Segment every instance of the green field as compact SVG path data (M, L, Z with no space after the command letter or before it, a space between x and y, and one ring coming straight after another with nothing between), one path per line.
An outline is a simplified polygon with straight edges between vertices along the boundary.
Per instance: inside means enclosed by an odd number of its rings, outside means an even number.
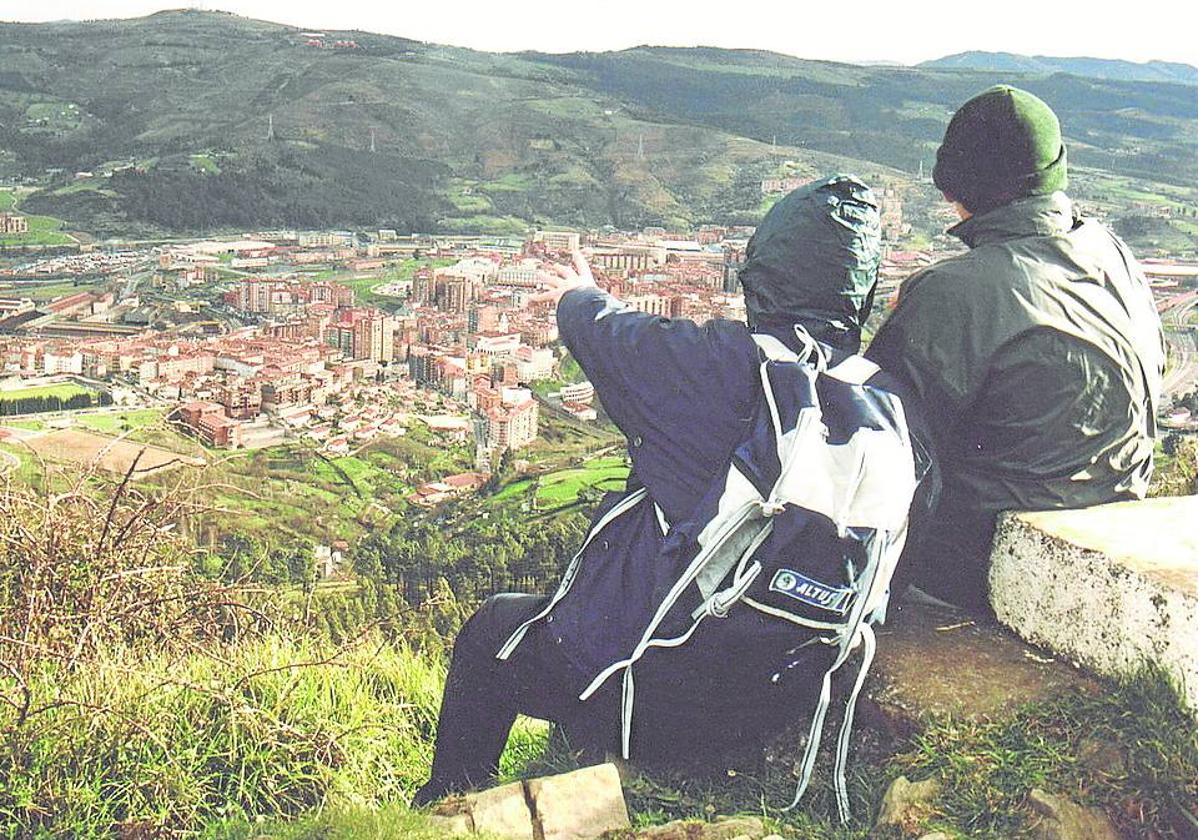
M56 397L66 400L79 395L96 394L96 390L71 383L56 384L11 390L0 391L0 402L14 401L21 399L43 397L49 398Z
M26 215L29 227L29 232L18 234L0 234L0 246L43 245L65 245L74 244L76 240L61 230L64 224L62 220L50 216ZM17 195L12 191L0 191L0 211L12 211L17 205Z
M611 456L586 462L582 468L557 472L541 480L537 495L538 506L557 506L571 503L576 500L582 491L593 488L605 492L623 487L628 474L628 468L622 456Z
M46 427L45 421L33 419L17 419L15 420L5 420L2 425L15 428L33 431L43 431Z
M0 283L0 294L13 297L28 298L36 302L51 300L55 298L95 288L97 284L93 282L63 281L47 282L33 281L24 282Z
M413 426L406 437L375 440L352 455L330 458L303 444L290 444L253 451L210 452L211 462L196 479L206 487L200 494L220 511L207 522L213 532L240 532L274 539L299 538L325 542L335 539L357 540L368 528L387 522L407 509L407 496L420 484L470 468L472 452L466 447L446 447L433 440L422 427Z
M192 154L189 158L192 165L198 170L207 174L219 174L221 170L211 155L205 154Z
M204 447L195 439L178 431L164 420L166 411L162 408L145 408L116 412L78 414L73 417L76 426L104 434L123 437L131 441L157 446L184 454L200 456L204 455Z
M60 101L43 101L30 104L26 110L25 115L28 120L44 123L39 128L49 131L66 131L78 127L81 121L78 108L74 104Z
M450 258L414 258L405 260L382 271L365 274L339 270L325 270L311 276L314 280L330 280L348 286L354 290L356 301L361 304L378 306L390 309L396 306L398 300L394 297L376 294L372 291L375 287L399 281L410 280L418 270L424 267L438 268L453 265L457 260Z
M491 499L495 502L503 502L523 497L533 485L537 487L536 503L539 508L552 508L574 503L585 489L594 489L603 492L622 488L628 474L628 467L623 456L607 456L586 461L581 467L556 471L534 478L518 480L507 485Z
M462 218L446 218L439 220L438 226L449 233L488 235L523 235L528 231L530 223L526 220L511 216L476 215ZM500 190L509 192L515 190Z
M481 184L479 189L485 192L521 192L530 190L533 185L532 179L528 175L519 173L509 173L494 181Z
M0 474L4 479L11 480L15 485L42 488L46 487L44 480L46 473L45 466L41 459L26 446L16 441L6 441L0 444Z

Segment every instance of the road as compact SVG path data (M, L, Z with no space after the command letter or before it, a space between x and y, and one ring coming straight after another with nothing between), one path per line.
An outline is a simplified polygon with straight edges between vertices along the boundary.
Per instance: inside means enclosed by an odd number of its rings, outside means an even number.
M1198 388L1198 329L1191 324L1192 316L1198 308L1198 295L1190 294L1182 299L1181 303L1165 309L1161 314L1169 351L1169 358L1163 388L1165 395L1174 397L1183 395Z

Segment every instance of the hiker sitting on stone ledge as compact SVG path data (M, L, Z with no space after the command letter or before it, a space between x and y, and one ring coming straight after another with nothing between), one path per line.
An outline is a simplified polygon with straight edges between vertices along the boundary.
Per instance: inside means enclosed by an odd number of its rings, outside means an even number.
M868 418L855 428L896 443L902 457L888 461L883 480L867 483L860 459L840 476L805 472L802 481L840 502L862 486L884 485L865 506L887 506L893 534L857 529L871 558L885 545L893 548L885 579L871 589L834 588L783 569L760 575L761 599L782 602L769 613L735 603L701 626L696 616L686 644L653 649L635 678L636 725L631 730L631 663L623 681L602 677L626 655L649 617L666 613L654 598L670 586L670 537L709 531L702 513L732 479L730 465L756 429L778 427L780 410L765 391L766 366L780 353L792 357L791 369L812 358L832 371L859 349L862 328L872 306L881 246L877 203L867 186L849 176L834 176L795 191L774 206L750 242L742 275L749 324L717 319L701 325L636 312L597 287L583 258L545 277L563 340L590 380L607 412L627 438L632 465L627 490L604 497L587 540L554 598L520 594L494 595L467 621L455 642L440 714L431 779L415 796L417 806L491 780L517 712L560 723L574 747L627 752L629 736L637 761L671 759L676 762L720 756L766 738L816 706L822 680L859 644L857 635L819 639L809 627L831 628L848 615L876 617L901 546L913 487L930 465L923 446L915 456L907 436L922 440L916 406L901 397L899 384L861 357L852 357L858 379L832 382L821 390L844 393ZM834 546L818 554L838 576L879 567L876 558L860 566ZM784 618L787 604L813 612L807 630ZM828 445L819 420L809 427L811 453ZM832 519L810 514L811 525L848 539ZM852 428L839 447L864 459ZM780 453L766 447L764 461L778 466ZM809 471L828 469L829 459L808 466ZM684 622L697 615L682 601ZM889 467L904 460L908 477ZM897 425L887 425L887 412L897 412ZM699 612L715 603L707 594Z
M996 516L1000 511L1075 508L1144 497L1151 476L1156 414L1165 358L1160 324L1146 279L1125 245L1097 220L1080 217L1063 191L1067 187L1066 154L1057 117L1045 103L1025 91L999 85L965 103L949 121L932 177L963 220L949 231L972 249L966 254L944 260L908 278L901 287L898 303L865 354L908 384L925 407L945 485L937 509L908 543L905 563L917 586L955 604L987 610L987 569Z

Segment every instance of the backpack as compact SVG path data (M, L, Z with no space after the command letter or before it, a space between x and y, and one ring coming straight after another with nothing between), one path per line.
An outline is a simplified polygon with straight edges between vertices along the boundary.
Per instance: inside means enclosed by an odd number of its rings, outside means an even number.
M752 609L793 626L796 644L819 642L835 646L836 654L822 681L794 799L786 810L797 807L810 782L831 697L831 678L860 647L862 659L847 704L837 746L835 789L841 820L850 818L845 771L855 705L876 649L873 625L884 622L891 580L906 539L909 507L929 461L910 434L903 405L895 393L866 383L879 369L862 356L851 356L829 370L820 345L796 327L805 346L801 356L770 335L755 334L763 397L749 436L734 452L726 474L712 484L692 517L669 528L669 541L658 561L671 570L653 594L654 613L646 617L636 646L598 673L578 698L585 701L617 673L622 675L622 753L629 759L635 695L634 667L649 649L684 648L702 622L724 618L734 609ZM565 596L576 571L577 555L548 607L513 633L498 655L507 658L529 628ZM583 548L614 518L644 500L641 488L596 523Z

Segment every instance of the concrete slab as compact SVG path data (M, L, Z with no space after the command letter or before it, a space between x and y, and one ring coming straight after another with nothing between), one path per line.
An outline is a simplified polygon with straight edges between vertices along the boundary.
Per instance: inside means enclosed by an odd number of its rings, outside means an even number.
M1100 674L1119 676L1148 661L1159 665L1179 677L1191 706L1198 711L1198 496L1112 504L1083 510L1006 514L999 523L991 559L990 585L992 602L997 618L1024 638L1048 648Z

